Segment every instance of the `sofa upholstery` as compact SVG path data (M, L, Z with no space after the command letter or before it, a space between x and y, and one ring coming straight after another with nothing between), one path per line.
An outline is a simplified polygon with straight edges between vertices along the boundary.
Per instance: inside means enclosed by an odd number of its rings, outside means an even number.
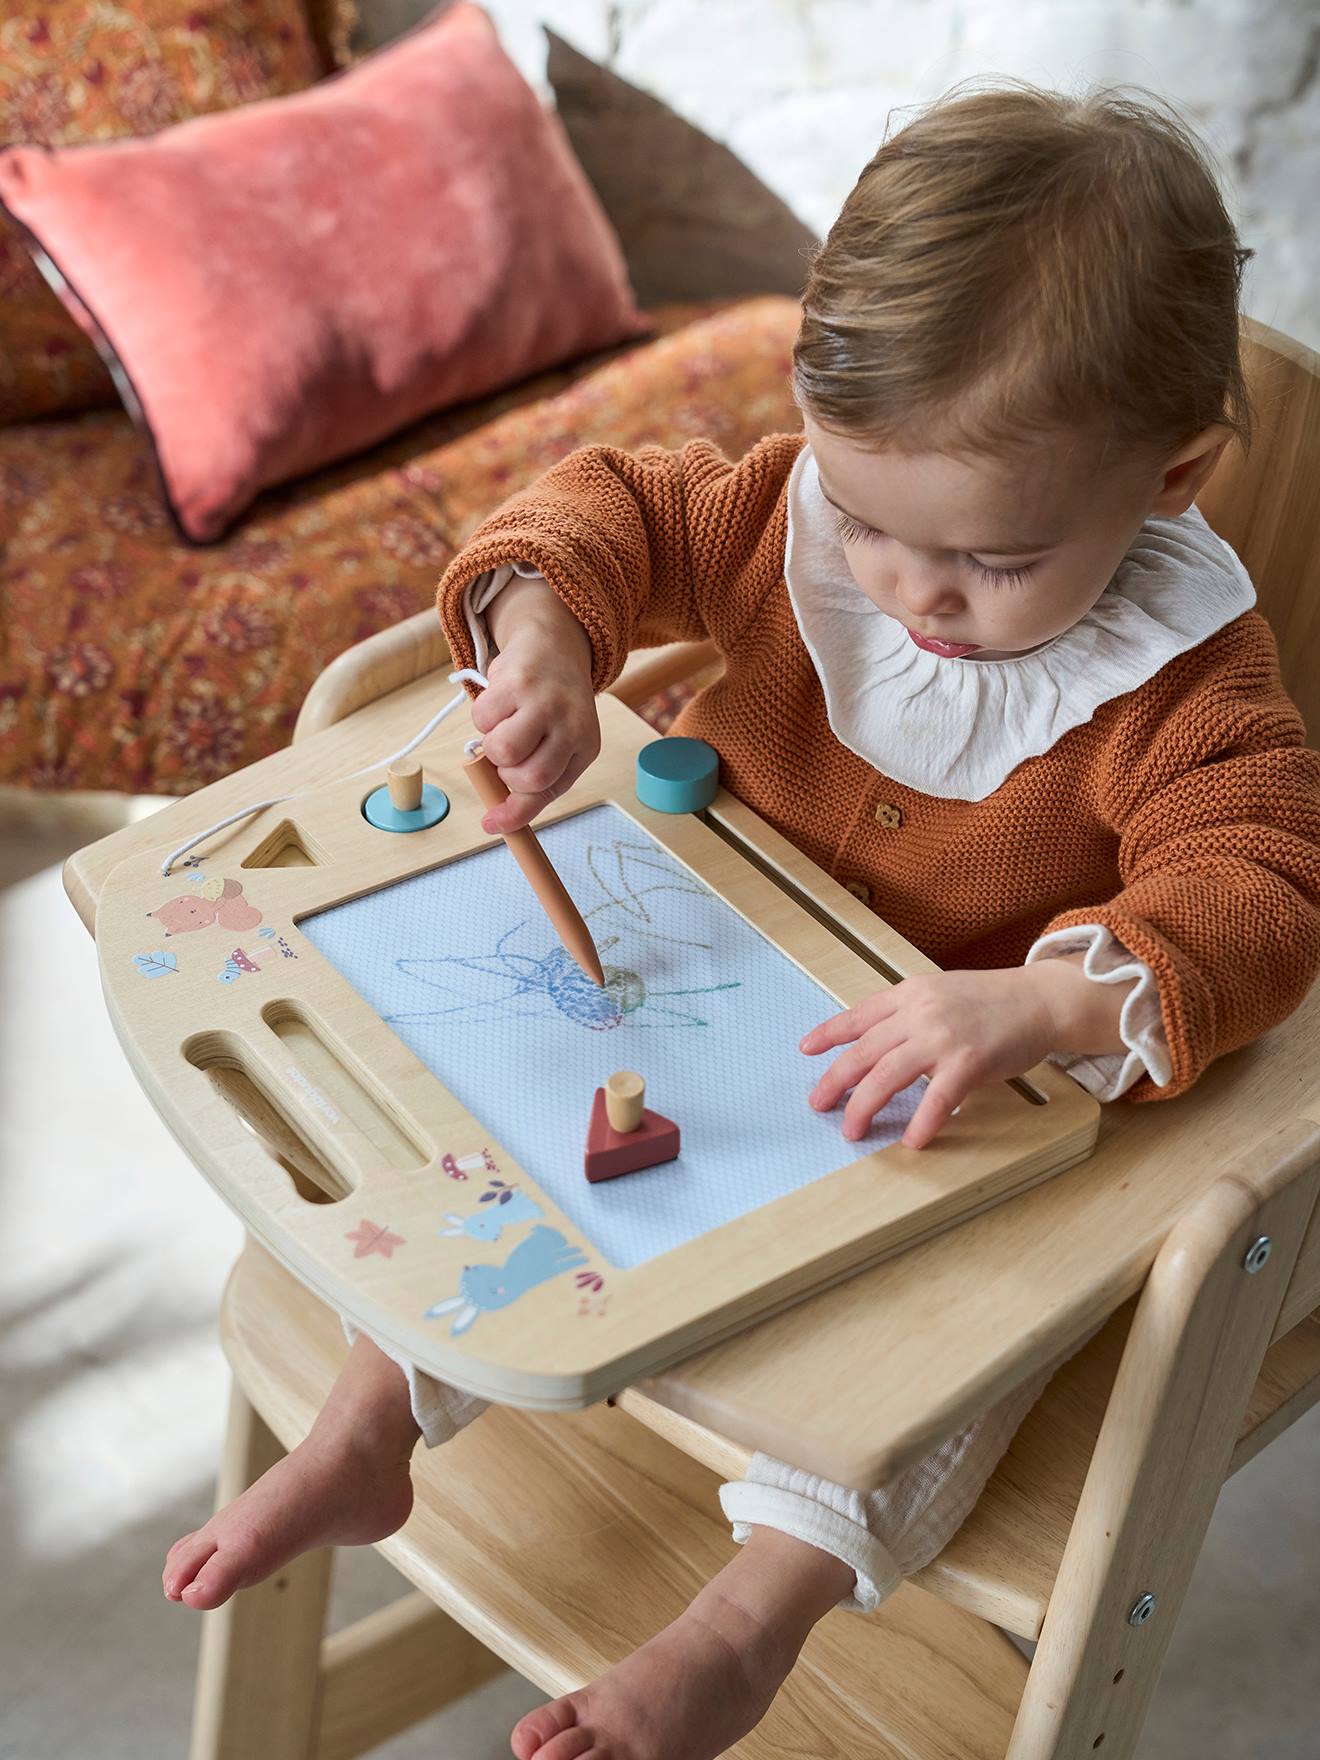
M208 548L183 544L169 524L147 443L121 410L0 428L0 782L47 788L183 793L229 773L287 742L302 697L319 672L344 648L430 604L438 576L469 532L492 508L581 443L605 442L628 448L711 437L735 458L764 433L799 426L787 379L798 302L773 295L724 305L669 306L656 310L657 337L607 358L560 370L469 408L438 415L355 459L263 496L228 541Z

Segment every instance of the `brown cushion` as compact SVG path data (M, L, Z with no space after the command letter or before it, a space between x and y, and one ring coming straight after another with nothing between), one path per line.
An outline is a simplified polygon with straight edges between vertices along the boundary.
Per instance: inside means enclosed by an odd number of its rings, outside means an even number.
M546 376L486 402L434 418L363 457L261 498L229 542L201 552L182 543L170 529L145 442L121 411L0 430L0 781L43 787L182 793L225 775L287 742L303 695L331 658L353 643L432 604L437 579L460 542L495 505L582 442L676 445L709 434L735 458L764 432L797 425L787 372L799 312L792 301L768 298L709 313L678 307L655 313L661 341Z
M68 0L37 0L13 12L0 45L0 144L63 145L150 134L189 117L305 89L327 69L302 0L119 0L115 7L91 7ZM95 352L38 272L16 227L0 214L0 424L69 412L118 401L111 381ZM333 0L317 0L319 19L329 19Z
M550 48L547 73L568 136L620 240L634 290L642 305L702 297L737 297L760 293L800 294L815 236L732 152L653 98L599 65L547 29Z

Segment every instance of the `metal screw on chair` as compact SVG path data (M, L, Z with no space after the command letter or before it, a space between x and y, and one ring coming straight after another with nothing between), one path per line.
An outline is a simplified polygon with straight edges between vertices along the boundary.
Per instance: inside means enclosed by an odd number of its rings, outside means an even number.
M1256 1239L1248 1249L1243 1261L1243 1267L1250 1275L1260 1271L1268 1260L1272 1250L1272 1242L1270 1236L1262 1235Z
M1147 1592L1142 1595L1133 1606L1128 1616L1128 1623L1134 1627L1139 1627L1148 1622L1156 1609L1157 1601L1154 1594Z

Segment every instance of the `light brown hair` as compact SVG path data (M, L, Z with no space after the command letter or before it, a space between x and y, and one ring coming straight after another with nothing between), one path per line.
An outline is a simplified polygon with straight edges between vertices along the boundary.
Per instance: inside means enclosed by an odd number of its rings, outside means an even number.
M1172 107L1151 93L1102 87L1072 97L1013 80L974 91L956 87L887 139L861 175L810 268L793 365L799 402L822 425L864 445L957 451L999 449L1060 427L1093 435L1101 459L1136 446L1170 451L1214 422L1223 422L1247 445L1253 417L1241 366L1239 305L1242 271L1252 252L1241 247L1207 154Z

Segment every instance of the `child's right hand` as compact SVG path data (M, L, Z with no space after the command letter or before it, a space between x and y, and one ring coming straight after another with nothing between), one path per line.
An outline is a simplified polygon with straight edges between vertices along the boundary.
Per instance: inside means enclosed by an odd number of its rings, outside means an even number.
M507 801L483 814L482 827L489 834L504 834L524 827L544 808L568 790L600 752L600 734L592 684L592 655L584 628L543 581L515 580L496 598L487 621L500 651L487 670L489 687L474 700L471 720L483 739L484 749L511 795Z

